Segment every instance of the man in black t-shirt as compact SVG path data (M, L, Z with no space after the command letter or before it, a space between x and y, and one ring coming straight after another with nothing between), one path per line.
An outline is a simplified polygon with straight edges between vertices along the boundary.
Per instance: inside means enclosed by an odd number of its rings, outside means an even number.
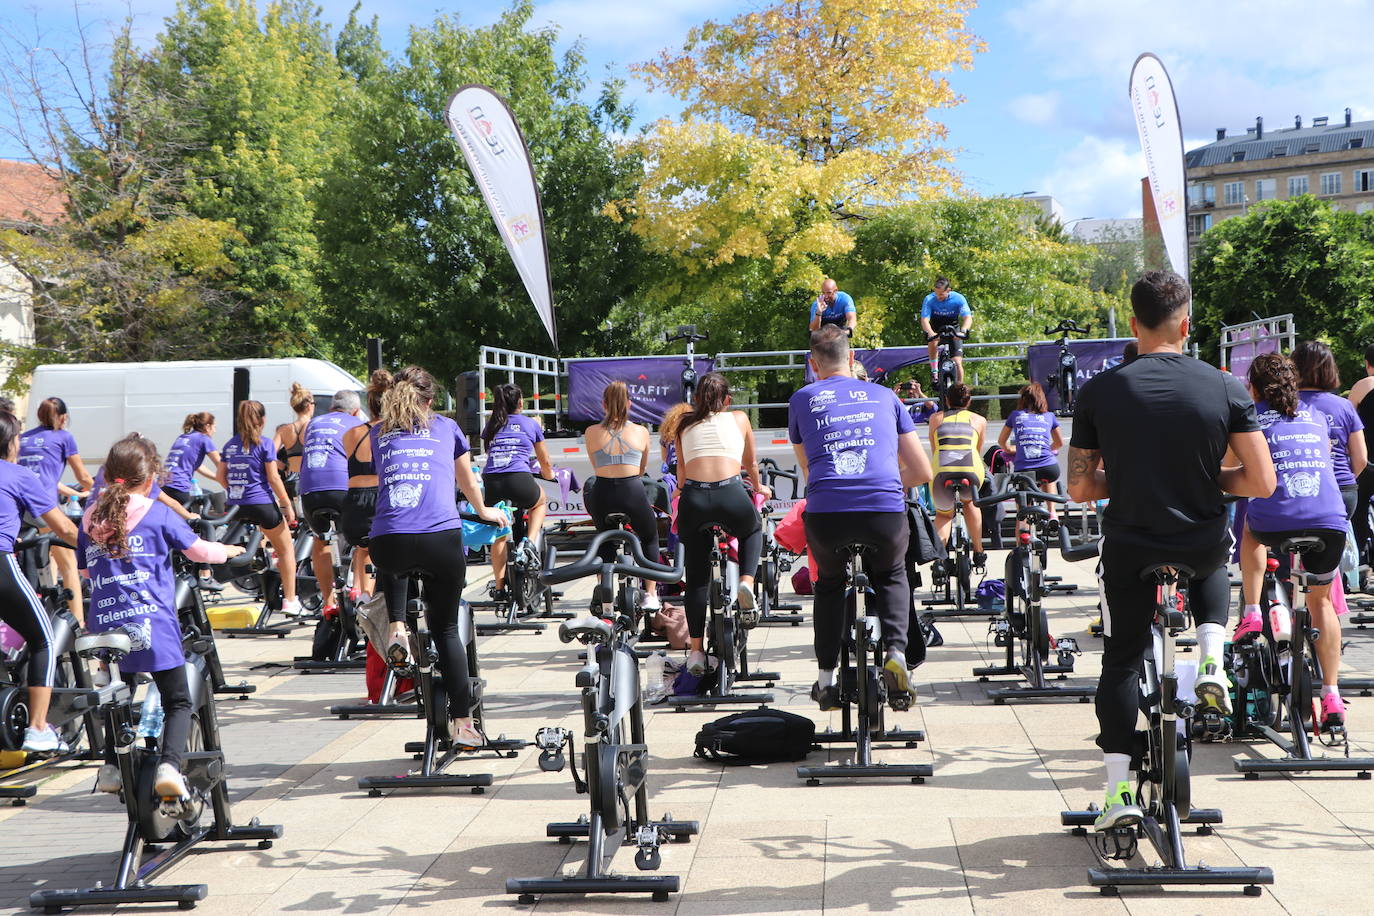
M1197 576L1188 583L1188 601L1197 629L1201 660L1195 689L1200 699L1229 711L1228 684L1221 665L1231 595L1225 566L1232 544L1223 491L1246 497L1267 497L1275 487L1275 472L1248 393L1236 378L1182 354L1190 325L1188 284L1168 271L1149 271L1132 287L1132 330L1140 345L1137 359L1097 375L1084 384L1076 403L1069 458L1068 491L1076 501L1111 499L1103 516L1099 574L1103 607L1104 655L1096 702L1107 781L1107 801L1096 825L1099 831L1140 822L1142 815L1128 778L1139 704L1138 683L1151 635L1156 588L1139 577L1150 566L1166 562L1189 567ZM1229 447L1241 466L1221 468Z

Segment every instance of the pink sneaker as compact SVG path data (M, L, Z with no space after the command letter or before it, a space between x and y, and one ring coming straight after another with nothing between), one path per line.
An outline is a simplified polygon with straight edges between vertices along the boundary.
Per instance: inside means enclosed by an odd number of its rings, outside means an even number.
M1261 633L1263 629L1263 619L1262 614L1255 612L1244 614L1233 636L1233 642L1240 642Z
M1324 726L1336 726L1345 727L1345 713L1346 709L1343 699L1337 694L1329 693L1322 696L1321 701L1321 713Z

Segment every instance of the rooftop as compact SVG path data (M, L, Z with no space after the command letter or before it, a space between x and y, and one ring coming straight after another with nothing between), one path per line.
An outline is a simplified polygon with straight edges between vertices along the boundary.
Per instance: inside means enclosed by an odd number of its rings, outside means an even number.
M64 211L62 195L58 179L42 166L34 163L0 159L0 223L12 223L53 222L62 218Z
M1258 119L1255 127L1247 128L1245 134L1220 138L1214 142L1189 151L1185 155L1186 167L1191 168L1243 161L1248 162L1291 156L1336 152L1351 149L1351 142L1355 141L1357 148L1369 149L1374 157L1374 121L1346 122L1342 119L1328 125L1326 118L1316 118L1310 126L1298 126L1300 119L1291 127L1265 130L1262 119ZM1243 158L1237 159L1236 154L1243 154Z

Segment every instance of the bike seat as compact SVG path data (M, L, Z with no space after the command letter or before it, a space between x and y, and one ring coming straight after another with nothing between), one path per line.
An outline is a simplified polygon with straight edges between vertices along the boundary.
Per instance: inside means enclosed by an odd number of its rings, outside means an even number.
M90 658L99 652L105 651L121 657L130 653L132 647L131 640L128 634L121 632L109 631L100 633L83 635L76 639L74 647L76 652L83 658Z
M876 540L869 541L857 539L846 544L836 547L835 552L848 557L862 556L871 553L876 552L879 546Z
M1325 550L1326 545L1325 541L1319 537L1305 536L1299 536L1284 540L1279 546L1279 550L1289 554L1296 553L1301 554Z
M632 524L630 518L627 514L621 513L612 513L606 516L605 523L612 528L623 528L628 527Z
M716 523L707 523L699 527L699 533L707 534L718 541L731 535L720 525Z
M1189 567L1176 563L1162 563L1152 565L1142 570L1140 574L1140 579L1149 582L1163 583L1172 579L1181 582L1195 578L1195 572Z
M564 643L570 643L576 638L584 641L601 640L609 641L613 636L613 625L603 619L590 615L585 615L577 619L565 621L559 625L559 638Z
M337 508L330 506L325 506L314 509L312 513L315 516L328 522L335 522L339 520L341 516L341 512Z

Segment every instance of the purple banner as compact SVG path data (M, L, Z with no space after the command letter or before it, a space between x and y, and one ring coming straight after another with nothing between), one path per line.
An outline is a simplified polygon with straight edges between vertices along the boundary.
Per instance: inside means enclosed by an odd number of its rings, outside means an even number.
M1089 339L1069 341L1068 347L1077 360L1076 383L1080 387L1085 381L1098 373L1121 363L1126 339L1109 340ZM1050 409L1057 410L1060 405L1059 392L1051 380L1057 378L1060 347L1058 341L1030 345L1028 353L1028 378L1039 383L1044 387Z
M1276 327L1262 325L1238 329L1230 337L1231 342L1223 367L1236 377L1242 380L1247 379L1249 366L1257 356L1268 353L1280 353L1280 341ZM1226 329L1223 329L1223 339L1226 339ZM1264 339L1253 340L1257 336Z
M903 370L916 364L928 363L928 349L922 346L873 349L857 349L853 351L857 361L863 364L872 380L886 383L889 387L901 380L897 376ZM815 382L815 377L808 362L806 373L806 383Z
M568 377L568 417L573 422L596 422L603 418L602 400L605 387L613 381L622 381L628 386L630 401L630 419L635 422L658 424L671 406L683 402L681 376L686 358L679 356L653 356L618 359L565 360ZM698 357L693 361L699 377L713 369L714 359Z

